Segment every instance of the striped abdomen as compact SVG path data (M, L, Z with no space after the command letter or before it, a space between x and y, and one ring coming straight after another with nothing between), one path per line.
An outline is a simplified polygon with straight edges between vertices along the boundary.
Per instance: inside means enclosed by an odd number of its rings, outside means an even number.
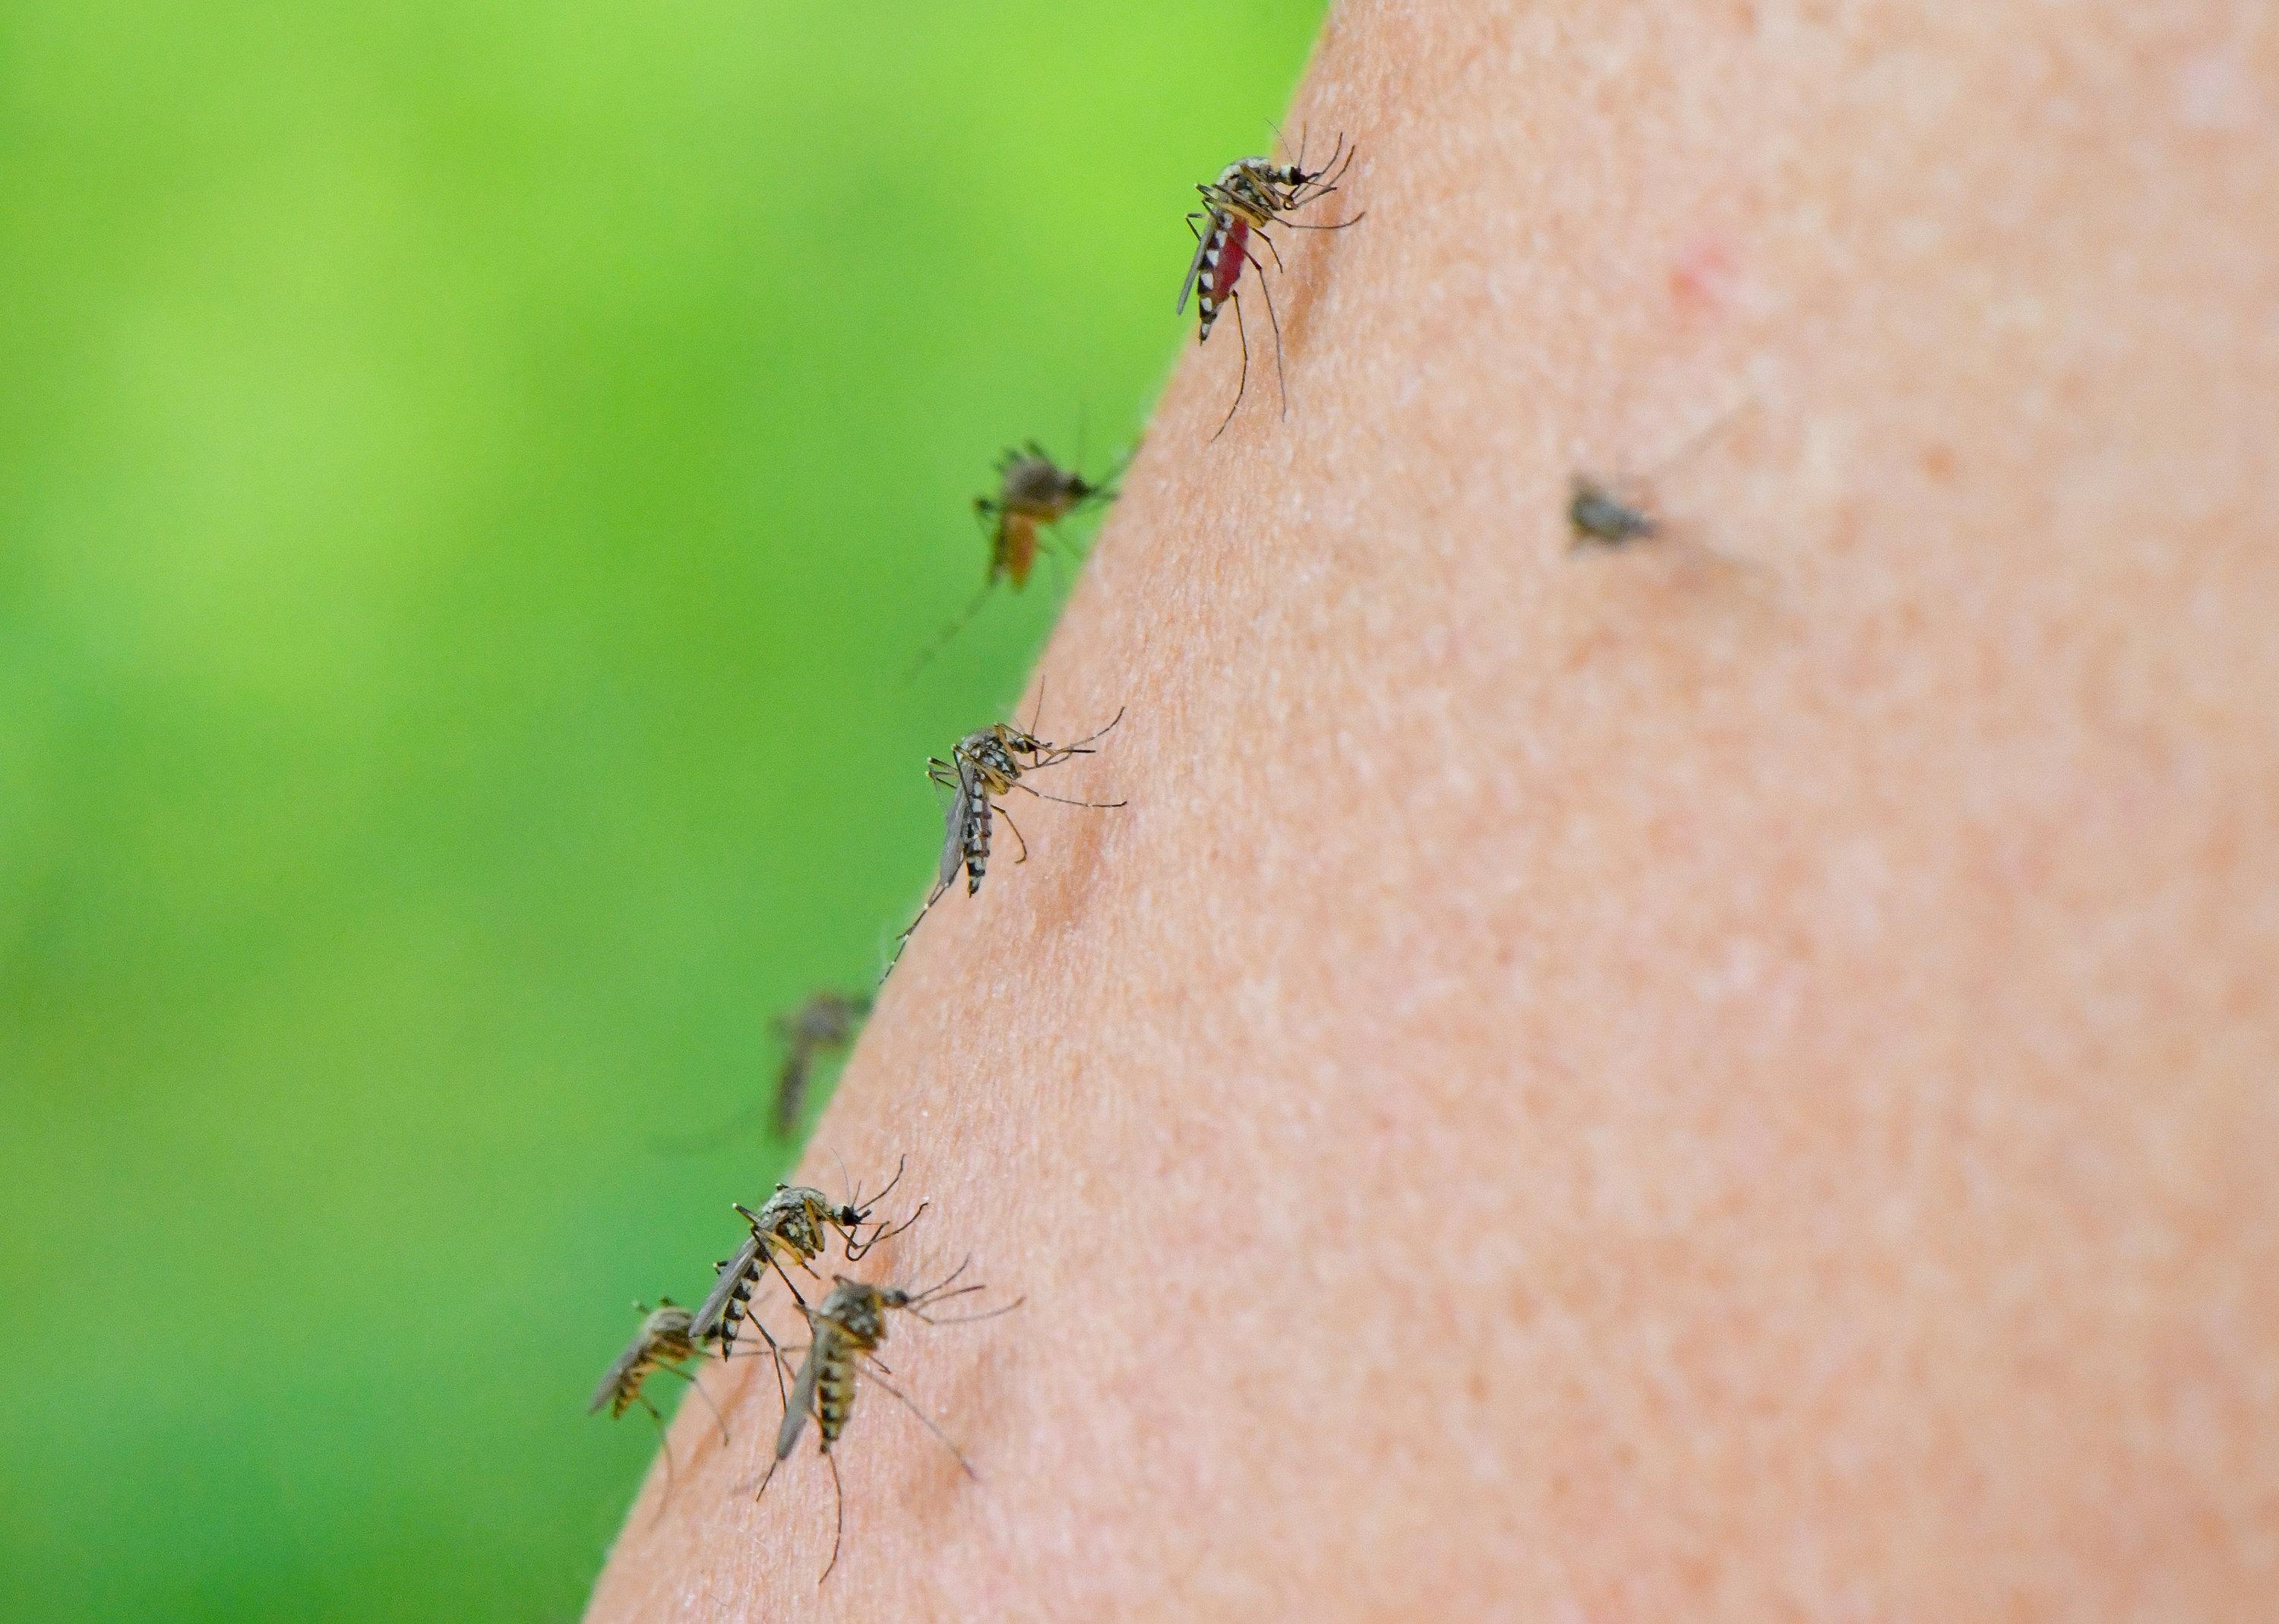
M1212 215L1212 228L1203 250L1203 266L1198 291L1200 318L1199 341L1207 339L1222 305L1231 297L1247 257L1247 241L1252 227L1248 220L1229 211L1215 211Z
M990 852L993 813L988 782L979 772L965 775L961 787L968 799L963 832L963 856L969 884L969 895L978 892L986 871Z
M826 1452L841 1435L851 1416L856 1393L855 1344L834 1328L818 1330L820 1343L817 1351L819 1361L816 1396L816 1413L823 1449Z

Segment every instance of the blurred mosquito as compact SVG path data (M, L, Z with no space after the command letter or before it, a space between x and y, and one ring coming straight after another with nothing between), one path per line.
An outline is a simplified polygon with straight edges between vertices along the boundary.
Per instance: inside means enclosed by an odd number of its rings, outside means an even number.
M1661 533L1660 522L1639 497L1618 493L1607 483L1580 471L1571 477L1567 510L1571 551L1594 547L1618 548L1634 540L1649 540ZM1641 482L1649 483L1692 454L1728 425L1756 397L1747 394L1658 459Z
M1231 304L1235 311L1242 355L1237 395L1212 439L1223 434L1239 406L1247 387L1248 353L1238 285L1244 265L1256 266L1275 340L1278 386L1285 418L1287 404L1281 335L1264 265L1250 249L1253 238L1267 246L1280 271L1279 252L1264 229L1270 225L1301 229L1339 230L1362 220L1367 211L1335 224L1298 222L1288 217L1336 191L1358 149L1346 146L1341 134L1331 157L1318 171L1305 168L1303 131L1300 155L1294 162L1277 166L1262 157L1244 157L1226 167L1216 181L1196 185L1207 208L1186 217L1198 244L1176 308L1182 314L1191 293L1199 307L1199 342L1207 341L1222 306Z
M834 1537L831 1555L818 1584L834 1569L843 1536L843 1488L833 1450L851 1419L857 1393L858 1373L904 1405L949 1452L971 1480L979 1476L963 1452L915 1402L887 1380L876 1352L887 1337L887 1310L905 1312L929 1325L970 1323L1013 1311L1024 1298L981 1314L936 1319L930 1311L948 1301L985 1289L978 1283L950 1289L968 1266L964 1262L937 1285L919 1291L876 1286L835 1275L834 1288L817 1307L802 1306L812 1331L779 1434L774 1457L754 1498L763 1498L778 1468L795 1447L811 1415L817 1426L820 1452L829 1467L834 1488Z
M861 1233L875 1208L898 1184L907 1163L904 1157L886 1185L866 1202L857 1189L846 1202L834 1207L822 1191L779 1184L756 1213L738 1202L733 1207L748 1223L750 1234L733 1257L716 1262L717 1281L693 1319L690 1334L694 1345L717 1344L723 1360L733 1356L740 1326L750 1325L774 1355L782 1397L781 1349L765 1326L747 1311L763 1268L772 1268L803 1312L807 1302L784 1266L787 1261L816 1278L812 1262L825 1252L830 1230L838 1229L848 1260L858 1260L879 1243L907 1230L926 1209L924 1202L901 1224L878 1223L867 1237Z
M653 1312L637 1302L634 1308L645 1317L633 1340L608 1371L589 1403L589 1414L608 1407L613 1420L636 1404L648 1412L656 1426L667 1467L666 1499L671 1496L674 1475L673 1462L662 1414L642 1390L649 1376L662 1372L685 1380L712 1412L725 1444L729 1437L725 1421L696 1377L680 1367L697 1357L699 1339L694 1332L694 1316L665 1297Z
M999 799L1016 788L1043 800L1094 809L1116 809L1126 801L1095 802L1051 795L1021 781L1025 776L1094 752L1093 746L1119 723L1124 712L1121 709L1107 725L1073 744L1055 745L1038 739L1032 732L1003 723L968 734L954 747L951 759L929 758L928 778L955 793L946 809L945 839L934 886L917 915L900 935L886 972L890 974L911 935L963 869L970 895L978 891L988 869L994 819L1001 816L1021 846L1017 863L1027 861L1027 844Z
M775 1016L771 1024L784 1050L773 1092L758 1098L718 1125L702 1133L659 1138L653 1142L659 1153L691 1156L725 1146L764 1117L776 1135L788 1138L802 1119L813 1072L818 1061L850 1045L871 1007L870 994L823 991L813 993L793 1010Z
M1074 470L1062 468L1035 440L1003 451L996 465L997 491L974 498L974 511L989 541L990 554L986 578L976 596L909 667L904 681L914 678L977 615L1001 578L1017 591L1024 587L1047 531L1056 539L1061 521L1115 499L1114 483L1130 460L1130 452L1095 483ZM1077 460L1079 468L1084 459L1080 442Z
M871 1005L870 994L823 992L813 994L788 1015L778 1016L774 1024L787 1048L773 1099L772 1122L779 1135L789 1136L803 1116L812 1069L818 1057L842 1050L851 1044Z

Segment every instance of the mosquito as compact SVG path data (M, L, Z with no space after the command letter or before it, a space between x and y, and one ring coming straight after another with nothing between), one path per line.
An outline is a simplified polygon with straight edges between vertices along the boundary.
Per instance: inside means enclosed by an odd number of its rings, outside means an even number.
M871 1007L870 994L819 990L794 1009L773 1018L771 1024L783 1047L783 1060L777 1071L775 1089L736 1112L717 1126L691 1135L658 1137L653 1145L660 1153L684 1157L719 1149L764 1117L779 1138L791 1135L803 1115L812 1072L818 1061L850 1045Z
M1057 536L1060 522L1115 499L1114 483L1129 460L1129 455L1094 483L1075 470L1063 468L1034 439L1003 452L995 466L999 484L995 494L976 496L972 507L991 548L987 572L975 598L910 666L905 680L912 679L974 618L1001 579L1017 591L1024 588L1039 555L1046 530Z
M1615 548L1635 540L1651 539L1659 533L1659 525L1651 514L1625 502L1592 478L1577 473L1571 481L1568 517L1574 548L1580 548L1595 544Z
M1264 266L1249 246L1253 240L1265 243L1280 270L1279 252L1264 229L1270 225L1302 229L1338 230L1359 222L1367 211L1332 225L1294 221L1289 216L1336 191L1358 149L1346 146L1341 134L1330 159L1317 171L1305 168L1302 134L1298 160L1277 166L1262 157L1244 157L1224 169L1216 181L1196 185L1207 208L1186 217L1198 244L1176 308L1182 314L1191 293L1199 305L1199 342L1207 341L1223 304L1234 306L1242 356L1236 398L1212 438L1215 442L1231 423L1247 389L1247 343L1237 285L1245 264L1257 267L1275 340L1278 382L1285 418L1287 403L1280 332Z
M819 991L788 1015L777 1017L775 1026L787 1048L772 1103L772 1121L778 1134L787 1136L795 1129L804 1112L811 1072L817 1058L842 1050L851 1043L871 1007L869 994Z
M1116 809L1126 801L1096 802L1050 795L1021 780L1027 775L1094 752L1093 746L1119 723L1124 713L1121 708L1107 725L1071 745L1055 745L1040 739L1032 732L1004 722L968 734L953 747L951 759L929 758L928 778L954 792L945 816L945 839L934 886L917 915L897 938L895 952L886 969L889 975L910 937L963 868L969 895L978 892L987 872L994 818L1001 816L1021 846L1017 863L1027 861L1027 844L999 799L1016 788L1043 800L1094 809Z
M1661 533L1661 523L1641 501L1616 493L1608 484L1579 471L1571 477L1567 515L1572 551L1592 547L1618 548L1634 540L1651 540ZM1655 461L1648 482L1685 458L1724 428L1755 396L1747 394Z
M926 1209L925 1202L900 1225L879 1222L868 1237L860 1233L878 1205L897 1186L907 1164L904 1157L886 1185L866 1202L856 1190L847 1202L834 1207L822 1191L779 1184L756 1213L738 1202L733 1207L749 1225L750 1235L733 1257L716 1262L716 1283L693 1319L690 1334L694 1345L717 1344L723 1359L733 1357L740 1326L749 1324L775 1356L780 1398L782 1396L781 1349L765 1326L746 1311L764 1267L772 1268L803 1312L807 1302L784 1266L787 1261L814 1277L813 1261L825 1252L830 1230L839 1230L848 1260L858 1260L879 1243L907 1230Z
M937 1319L929 1311L946 1302L985 1289L978 1283L950 1289L968 1266L964 1262L937 1285L918 1291L878 1286L834 1275L834 1289L815 1307L802 1306L812 1331L778 1436L774 1456L754 1498L763 1498L778 1468L795 1447L811 1415L817 1426L820 1452L828 1464L834 1486L834 1538L831 1556L817 1582L826 1580L835 1566L843 1536L843 1488L833 1450L851 1419L856 1397L858 1372L904 1405L951 1454L969 1478L978 1482L979 1475L963 1452L914 1401L886 1380L876 1352L887 1337L887 1310L906 1312L929 1325L970 1323L1013 1311L1024 1298L980 1314Z
M680 1367L697 1358L700 1339L694 1333L694 1315L662 1297L654 1312L638 1302L633 1306L644 1318L632 1342L609 1369L589 1403L589 1413L599 1413L606 1405L613 1420L636 1404L647 1410L656 1425L667 1467L666 1498L671 1496L674 1467L662 1414L642 1389L649 1376L661 1372L685 1379L714 1414L725 1444L729 1437L725 1421L696 1377Z

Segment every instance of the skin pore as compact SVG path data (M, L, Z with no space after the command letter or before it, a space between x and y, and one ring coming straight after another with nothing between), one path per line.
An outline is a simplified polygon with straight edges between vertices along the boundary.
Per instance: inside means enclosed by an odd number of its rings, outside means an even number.
M892 1323L883 1358L977 1465L977 1484L890 1398L866 1391L841 1446L847 1544L827 1587L831 1482L810 1438L755 1507L779 1401L760 1360L705 1372L735 1436L686 1406L672 1505L655 1474L596 1591L593 1619L2245 1618L2279 1582L2279 29L2249 4L2010 6L1698 0L1646 8L1351 3L1337 7L1287 124L1360 142L1347 188L1307 219L1370 211L1351 232L1279 232L1288 417L1249 274L1250 395L1214 446L1237 370L1231 320L1181 366L1049 651L1047 739L1124 722L1045 788L1129 807L1102 813L1012 798L1034 856L935 908L894 976L817 1136L810 1183L909 1163L926 1221L849 1273L916 1286L960 1259L1022 1309L972 1327ZM1654 540L1570 552L1565 508L1577 471L1630 485L1663 528Z

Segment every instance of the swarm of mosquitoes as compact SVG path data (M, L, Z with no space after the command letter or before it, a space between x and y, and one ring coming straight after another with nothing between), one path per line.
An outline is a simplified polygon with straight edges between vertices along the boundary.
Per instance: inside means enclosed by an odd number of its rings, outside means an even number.
M692 1367L712 1358L764 1357L773 1367L782 1419L755 1498L764 1495L812 1422L834 1491L833 1541L821 1578L835 1569L844 1536L845 1500L836 1453L863 1389L875 1386L910 1411L971 1478L979 1475L952 1437L894 1382L879 1355L894 1314L932 1326L969 1323L1012 1312L1022 1300L943 1314L944 1306L983 1291L961 1266L932 1284L874 1283L833 1271L826 1291L815 1265L827 1261L833 1237L850 1268L879 1245L909 1230L928 1209L924 1201L898 1222L872 1215L902 1180L904 1162L877 1194L833 1203L820 1189L779 1184L757 1208L732 1205L747 1234L733 1253L715 1262L713 1287L694 1313L664 1298L654 1310L636 1304L641 1324L595 1392L590 1408L618 1416L638 1406L664 1430L664 1417L644 1389L653 1375L678 1376L711 1406ZM1302 143L1293 162L1243 157L1197 188L1205 206L1186 218L1197 244L1175 308L1196 302L1201 344L1228 308L1235 314L1240 356L1234 398L1210 438L1215 442L1232 422L1246 395L1250 361L1240 284L1247 267L1267 309L1282 416L1289 412L1280 330L1261 244L1278 272L1283 262L1270 229L1345 230L1364 215L1328 223L1293 218L1338 192L1356 156L1341 135L1325 162L1308 169ZM1099 811L1127 804L1049 794L1030 779L1094 753L1124 713L1073 743L1055 743L1039 736L1042 692L1027 726L1001 721L970 732L925 766L928 778L949 793L936 878L916 917L896 936L882 984L914 933L963 873L967 895L978 893L988 872L995 823L1002 819L1025 862L1029 847L1005 806L1012 793ZM994 488L971 503L987 544L985 577L975 597L909 667L914 677L974 617L1000 583L1020 592L1063 523L1114 501L1123 460L1096 478L1066 468L1033 439L1001 455ZM871 995L824 991L777 1023L787 1054L767 1109L779 1133L790 1134L802 1120L816 1062L850 1046L871 1005ZM1575 548L1613 548L1654 536L1660 526L1641 502L1577 472L1564 515ZM756 1292L779 1282L807 1332L804 1342L780 1341L752 1311ZM671 1495L673 1467L669 1444L660 1516ZM748 1329L759 1345L737 1346ZM712 1406L725 1443L727 1425Z

